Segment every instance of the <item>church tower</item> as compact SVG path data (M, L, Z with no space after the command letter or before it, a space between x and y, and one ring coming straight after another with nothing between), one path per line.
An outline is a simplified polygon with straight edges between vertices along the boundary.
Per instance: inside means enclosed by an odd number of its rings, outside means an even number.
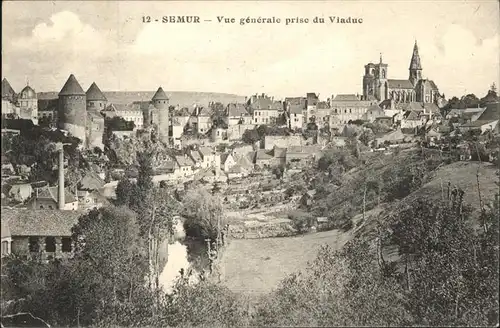
M376 65L376 75L377 79L375 87L375 96L377 100L382 101L388 98L387 81L387 76L388 64L383 63L382 56L382 54L380 54L380 60L379 64Z
M159 139L163 142L168 144L169 138L169 100L161 86L159 87L152 99L153 106L157 109L158 113L158 118L156 124L157 124L157 128Z
M414 47L409 69L409 79L412 83L415 86L422 78L422 72L421 61L419 55L418 48L416 40L414 46Z

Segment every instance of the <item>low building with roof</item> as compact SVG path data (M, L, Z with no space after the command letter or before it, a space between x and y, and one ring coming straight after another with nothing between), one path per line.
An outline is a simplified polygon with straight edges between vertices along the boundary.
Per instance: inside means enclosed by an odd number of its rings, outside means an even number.
M59 206L58 193L58 186L45 186L40 188L35 188L34 195L29 199L27 203L27 207L34 210L48 209L53 210L58 210ZM74 211L78 210L78 201L77 197L73 193L66 189L65 190L65 194L64 201L63 210L68 211Z
M194 162L188 155L183 155L185 156L175 156L175 159L177 166L176 165L175 175L179 177L185 177L193 175L194 171L194 167L195 163Z
M78 219L84 213L77 211L66 211L18 209L2 209L1 213L2 231L2 244L10 238L10 246L7 247L12 253L25 259L44 260L48 260L52 258L61 258L70 256L73 248L72 241L72 228L78 223ZM10 237L4 235L4 227L10 233Z

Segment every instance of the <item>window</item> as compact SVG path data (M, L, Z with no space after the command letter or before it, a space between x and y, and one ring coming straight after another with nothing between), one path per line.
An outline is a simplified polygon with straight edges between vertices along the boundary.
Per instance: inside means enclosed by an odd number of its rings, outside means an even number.
M39 247L38 238L36 237L29 237L29 252L39 252L40 248Z
M52 210L53 208L51 205L47 206L50 207L48 208Z
M352 109L350 107L349 112L350 113L352 113Z
M71 252L72 248L72 241L70 237L63 237L62 240L62 252Z
M45 251L48 252L55 252L56 250L56 242L54 237L46 237L45 240Z

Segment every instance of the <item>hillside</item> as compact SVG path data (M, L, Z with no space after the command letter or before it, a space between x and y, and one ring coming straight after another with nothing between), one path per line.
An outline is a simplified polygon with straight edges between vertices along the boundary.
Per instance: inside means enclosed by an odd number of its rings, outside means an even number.
M495 183L498 179L495 165L489 163L467 162L457 162L446 165L442 165L428 173L424 184L402 199L385 202L367 209L363 221L363 215L358 209L352 219L354 228L346 232L337 230L315 233L297 237L253 239L232 240L223 255L221 265L221 276L222 282L235 292L253 295L260 295L275 289L281 280L293 272L302 271L308 266L308 262L314 259L321 245L327 244L335 250L341 249L351 239L373 240L376 236L376 222L392 215L396 215L413 200L423 195L438 200L442 197L442 191L446 193L448 180L452 186L460 187L465 191L464 202L477 210L479 206L476 176L479 166L479 180L483 202L487 203L492 201L498 188ZM366 172L375 169L382 177L384 172L392 170L393 164L402 165L400 161L407 162L409 154L392 155L390 160L375 160L361 169L352 170L345 174L344 178L350 182L337 189L335 197L340 200L338 204L330 201L329 205L340 210L344 207L346 202L356 203L355 198L362 194L361 182ZM394 261L398 259L397 249L390 245L385 245L383 251L386 260ZM369 199L374 200L372 194Z
M199 92L167 91L166 93L170 100L170 105L188 106L190 107L195 103L205 106L207 106L210 101L219 102L226 104L232 102L238 102L242 103L245 101L245 97L232 94L221 93ZM156 91L108 91L103 92L109 102L113 103L126 104L136 101L146 101L151 99ZM58 92L41 92L37 94L39 100L57 98Z

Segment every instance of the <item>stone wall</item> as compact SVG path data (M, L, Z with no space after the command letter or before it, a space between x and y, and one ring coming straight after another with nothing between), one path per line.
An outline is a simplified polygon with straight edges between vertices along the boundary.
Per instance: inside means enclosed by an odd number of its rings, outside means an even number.
M291 225L287 222L283 223L271 223L252 226L248 226L243 224L239 225L230 225L229 230L229 237L235 239L256 239L263 238L280 237L291 236L295 235L295 231Z
M262 148L269 150L274 148L275 146L279 148L287 148L291 146L304 146L307 144L311 144L311 141L306 140L302 135L295 135L293 136L265 136L263 141L264 147Z
M232 125L228 127L227 134L229 140L241 140L242 137L245 131L254 129L255 125L251 124L238 124L236 125Z

